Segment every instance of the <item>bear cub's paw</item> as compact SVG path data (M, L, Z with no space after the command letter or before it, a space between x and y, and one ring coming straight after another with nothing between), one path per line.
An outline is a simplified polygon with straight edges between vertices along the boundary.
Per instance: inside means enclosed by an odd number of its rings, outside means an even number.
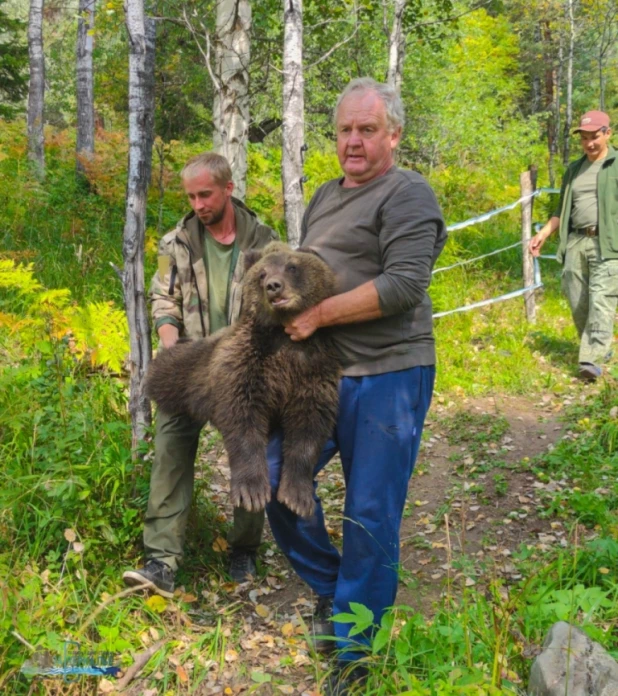
M246 476L240 481L235 480L232 476L230 497L234 507L242 507L251 512L258 512L264 509L266 505L270 500L272 495L270 483L267 476L257 476L253 478L247 478Z
M315 501L313 496L314 492L313 486L311 482L305 483L299 480L291 481L284 473L277 493L277 500L301 517L307 518L312 517L315 511Z

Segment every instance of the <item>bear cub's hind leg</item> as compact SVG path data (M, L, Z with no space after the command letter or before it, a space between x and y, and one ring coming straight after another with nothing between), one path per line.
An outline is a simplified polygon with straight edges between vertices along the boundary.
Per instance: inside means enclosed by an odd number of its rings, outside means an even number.
M267 435L256 430L254 426L246 426L245 428L239 427L236 433L228 433L222 432L224 443L228 456L231 475L231 502L236 507L242 507L251 512L257 512L263 510L271 498L271 490L266 457Z

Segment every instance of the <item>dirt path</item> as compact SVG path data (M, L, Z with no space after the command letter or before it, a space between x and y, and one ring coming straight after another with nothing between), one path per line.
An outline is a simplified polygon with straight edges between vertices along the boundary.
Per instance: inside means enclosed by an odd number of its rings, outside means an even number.
M558 417L563 406L577 398L575 388L571 397L544 396L540 401L521 397L490 397L443 403L437 398L430 412L417 467L410 486L401 534L401 581L397 601L430 615L448 582L458 587L480 585L498 573L508 582L520 579L510 558L522 543L542 549L555 544L567 545L561 523L540 518L537 512L543 509L540 498L549 486L560 486L560 482L542 483L528 462L549 448L565 433ZM274 545L269 531L265 532L269 547L260 560L265 573L261 580L245 587L222 586L229 600L240 604L242 623L240 642L242 656L233 650L225 670L214 673L203 685L202 694L241 693L267 673L272 681L259 688L261 693L316 694L316 674L329 665L312 660L303 637L303 616L310 616L313 600L310 590L298 579ZM340 517L345 490L338 460L332 462L320 476L319 485L332 540L337 544L341 537ZM212 493L225 507L225 514L231 519L231 507L226 503L229 475L220 442L202 457L215 472L210 483Z

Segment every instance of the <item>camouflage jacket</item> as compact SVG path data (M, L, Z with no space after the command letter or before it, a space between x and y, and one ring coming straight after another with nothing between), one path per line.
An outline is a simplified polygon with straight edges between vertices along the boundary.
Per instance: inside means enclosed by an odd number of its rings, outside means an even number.
M191 212L181 220L175 229L167 233L160 241L158 252L158 269L152 280L149 296L152 303L152 314L156 329L165 324L174 324L182 335L193 339L209 335L208 291L207 270L204 261L203 227L195 214ZM232 323L238 318L241 306L241 285L244 272L243 252L250 249L261 248L271 241L279 239L276 232L258 221L256 215L237 199L232 198L236 224L236 237L239 251L232 274L228 307L228 322Z

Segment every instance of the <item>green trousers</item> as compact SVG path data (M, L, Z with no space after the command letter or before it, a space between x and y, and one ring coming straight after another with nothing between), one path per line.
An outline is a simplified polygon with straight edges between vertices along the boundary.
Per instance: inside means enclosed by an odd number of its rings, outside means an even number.
M186 415L171 416L158 412L156 417L155 440L155 454L151 474L149 497L144 529L144 546L146 559L154 558L164 562L176 571L182 558L188 519L192 501L194 482L194 467L201 427ZM233 550L254 552L261 542L264 523L264 512L252 513L242 508L234 508L234 525L227 540Z
M580 338L579 362L600 365L607 359L613 340L613 330L618 298L618 259L602 259L598 237L592 237L571 233L568 239L564 267L562 275L562 287L570 305L572 316Z

